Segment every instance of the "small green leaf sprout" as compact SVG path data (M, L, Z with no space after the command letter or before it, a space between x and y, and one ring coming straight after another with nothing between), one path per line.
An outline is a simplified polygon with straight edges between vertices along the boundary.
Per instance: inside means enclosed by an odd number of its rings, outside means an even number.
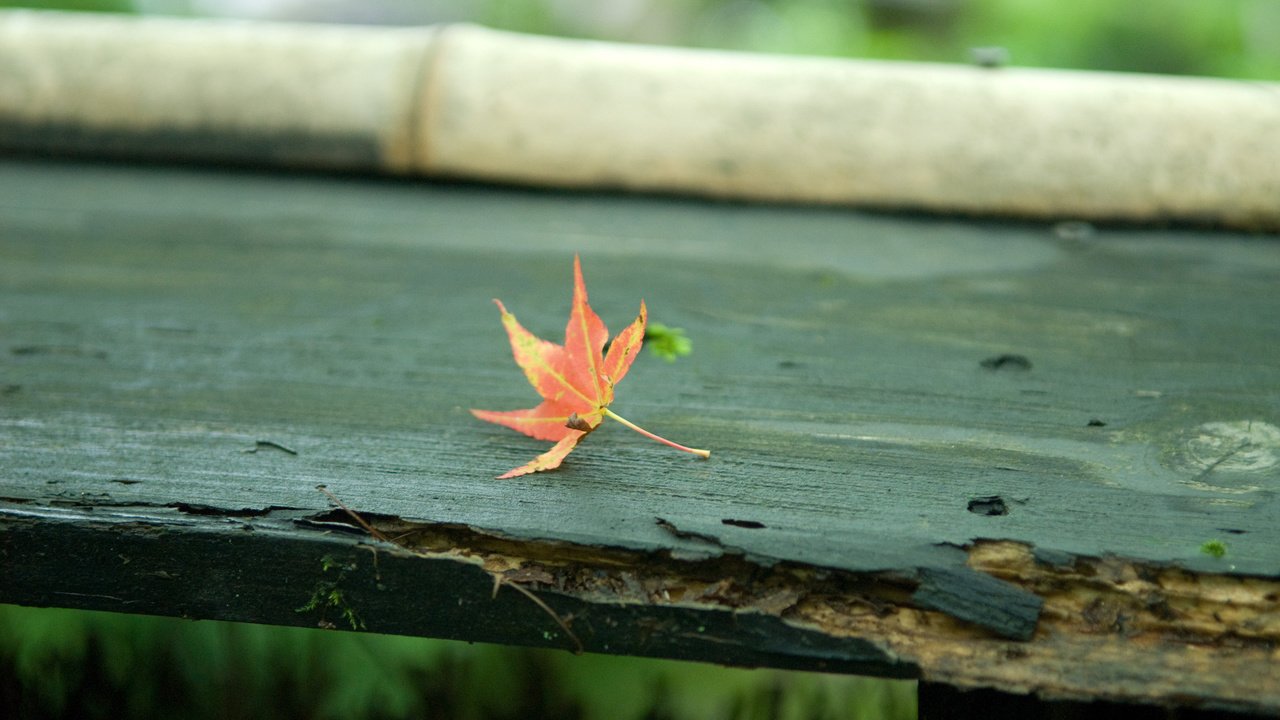
M648 324L644 338L645 344L651 352L668 362L673 362L678 358L690 354L692 350L691 340L685 336L683 329L670 327L660 323L653 322Z
M1226 544L1220 540L1215 539L1208 540L1201 544L1200 548L1200 552L1215 558L1221 558L1226 554L1227 550Z

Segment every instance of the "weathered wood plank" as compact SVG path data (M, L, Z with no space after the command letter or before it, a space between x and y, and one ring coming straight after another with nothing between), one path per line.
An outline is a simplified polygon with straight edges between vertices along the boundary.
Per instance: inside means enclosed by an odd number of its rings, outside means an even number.
M40 511L9 507L5 511L6 554L26 561L11 563L6 598L29 604L333 628L573 649L574 643L545 611L515 591L495 588L494 578L479 565L448 558L424 559L390 547L374 553L353 533L298 533L296 523L305 513L281 511L269 517L235 518L162 509L85 507ZM897 660L870 641L840 638L790 624L764 613L732 614L678 606L653 607L600 603L556 593L545 598L554 611L572 619L575 635L590 640L591 649L733 664L910 676L915 668Z
M10 160L0 164L0 483L8 573L0 601L106 607L32 586L46 576L61 592L120 597L116 608L289 623L278 602L271 612L242 599L204 607L128 580L128 571L102 570L92 590L30 555L37 548L126 541L128 523L162 524L184 561L225 551L210 567L252 567L260 585L295 561L314 579L328 526L294 523L330 509L317 483L445 563L469 562L544 592L563 613L621 603L634 619L628 642L573 624L588 649L643 653L637 629L667 605L781 618L785 625L874 644L843 659L862 672L916 673L955 685L1166 704L1189 694L1217 706L1273 711L1280 707L1275 658L1280 490L1280 248L1272 237L1122 228L1063 238L1040 226L389 181ZM672 365L645 354L619 389L615 409L652 430L715 452L703 463L614 426L598 430L559 471L499 482L491 478L539 453L546 445L474 420L466 408L526 408L534 397L512 363L491 297L501 297L532 331L555 338L567 314L571 254L581 252L594 307L617 330L644 296L654 320L687 329L695 352ZM538 643L518 630L482 636L477 624L455 635L406 616L416 604L391 594L363 613L368 629ZM782 665L807 639L766 651L779 629L734 638L749 654L723 660ZM276 531L245 533L227 541L219 528L267 524ZM277 543L287 546L268 567L255 559ZM1213 539L1226 541L1223 558L1200 551ZM447 593L453 580L423 569Z

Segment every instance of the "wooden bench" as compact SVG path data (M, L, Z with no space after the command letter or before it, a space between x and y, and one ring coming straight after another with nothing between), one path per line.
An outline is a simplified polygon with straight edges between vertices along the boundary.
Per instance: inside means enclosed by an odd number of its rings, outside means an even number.
M1273 237L1205 231L1000 222L381 179L7 157L0 173L0 602L334 628L922 680L924 715L979 697L1021 715L1063 701L1280 714L1280 252ZM528 408L535 396L514 364L492 298L500 297L534 333L557 340L569 307L573 254L581 254L593 306L616 332L645 300L652 320L686 330L694 351L672 363L644 352L618 390L614 410L654 431L714 452L707 462L663 447L607 421L555 472L494 480L548 446L471 417L468 408ZM333 497L393 542L373 538Z

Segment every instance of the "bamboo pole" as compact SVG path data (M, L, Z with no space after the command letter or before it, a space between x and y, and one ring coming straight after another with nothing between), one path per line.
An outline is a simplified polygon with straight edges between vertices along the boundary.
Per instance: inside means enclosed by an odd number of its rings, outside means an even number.
M1280 229L1280 85L1256 82L772 56L550 39L462 25L396 29L0 11L0 148L337 168L471 178L555 187L615 188L755 200L832 204L1058 219L1209 222L1246 228Z

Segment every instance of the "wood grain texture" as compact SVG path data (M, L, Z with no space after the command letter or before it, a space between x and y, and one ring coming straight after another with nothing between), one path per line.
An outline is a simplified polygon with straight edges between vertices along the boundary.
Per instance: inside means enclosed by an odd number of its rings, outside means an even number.
M6 571L0 601L102 607L32 587L46 578L63 592L134 598L146 612L290 622L233 598L211 607L159 596L109 574L80 592L49 557L33 560L31 541L65 548L41 527L111 543L131 517L143 525L182 520L167 530L184 555L231 553L209 563L269 576L306 557L312 576L324 551L267 551L334 541L296 521L330 510L321 483L362 514L460 528L551 553L562 547L624 554L625 562L741 563L765 571L834 573L903 585L901 602L966 627L966 641L1001 648L1047 634L1040 612L1044 586L972 563L976 539L1010 540L1050 565L1116 556L1136 565L1267 583L1280 575L1280 249L1274 237L1131 229L1055 234L1051 227L379 180L11 160L0 163L0 480ZM695 351L674 364L643 353L618 391L614 410L653 431L714 451L711 461L691 459L606 421L557 471L497 482L493 476L543 451L547 445L471 418L466 408L527 408L535 396L515 366L491 299L498 296L536 334L558 338L569 306L572 253L581 253L592 304L614 331L628 321L642 296L654 321L686 329ZM1251 701L1208 682L1197 692L1222 706L1280 709L1274 669L1244 661L1234 672L1264 683ZM859 672L930 675L931 668L903 646L844 656ZM1178 684L1143 694L1164 671L1154 663L1106 692L1109 698L1172 704ZM412 599L390 596L369 629L441 635L439 627L407 622ZM1039 690L976 671L969 678L953 652L937 676L954 685ZM273 533L186 528L194 517L218 527L275 523ZM630 643L588 641L589 649L642 653L634 626ZM531 643L529 637L464 629L446 635ZM809 640L739 662L775 664ZM776 629L737 643L757 654ZM1200 551L1214 538L1227 544L1223 558ZM1087 694L1089 679L1081 674L1064 693ZM781 618L804 603L793 598L773 609ZM1251 642L1276 644L1266 627Z

